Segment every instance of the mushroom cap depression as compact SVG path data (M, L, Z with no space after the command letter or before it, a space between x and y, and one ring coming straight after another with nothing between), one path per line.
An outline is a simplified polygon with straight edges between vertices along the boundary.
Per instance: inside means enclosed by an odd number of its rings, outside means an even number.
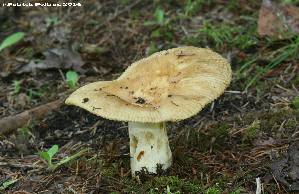
M230 65L222 56L208 49L187 46L161 51L134 63L115 81L101 81L92 83L82 87L72 93L65 103L69 105L75 105L85 109L99 116L112 120L133 122L156 123L168 121L176 121L188 118L198 113L204 106L220 96L230 84L232 73Z

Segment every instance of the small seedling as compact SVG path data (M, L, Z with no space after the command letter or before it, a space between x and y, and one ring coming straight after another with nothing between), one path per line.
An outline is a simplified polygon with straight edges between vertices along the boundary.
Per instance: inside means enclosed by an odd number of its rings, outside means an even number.
M52 163L52 158L58 150L58 145L54 145L54 146L47 151L49 152L39 152L35 154L42 156L42 157L47 161L49 166L47 167L51 170L62 164L67 162L73 159L81 154L87 150L88 149L84 149L79 152L76 154L66 159L65 159L54 165Z
M1 44L0 47L0 51L5 48L17 42L24 37L25 34L23 32L19 32L14 34L13 34L8 37L5 39L4 40Z
M78 76L78 74L76 72L72 71L68 71L66 74L66 79L67 77L66 81L75 91L76 89L76 83Z
M149 48L149 53L147 54L151 55L159 51L156 46L154 42L153 41L149 42L151 43L151 46Z
M57 19L59 18L57 17L53 19L46 18L48 19L45 19L45 20L47 27L51 25L51 23L54 23L52 24L57 25L61 23L62 21Z
M42 156L46 161L47 161L49 165L49 169L53 169L52 160L53 155L58 151L58 145L53 145L55 146L51 146L53 147L49 149L48 152L39 152L35 154Z
M15 94L19 93L19 82L18 81L14 81L15 90L12 92Z
M0 190L3 190L10 185L16 182L17 181L19 180L17 179L15 180L14 180L3 183L3 186L0 187Z
M149 25L154 25L156 24L163 25L164 15L164 11L159 9L158 8L155 12L155 14L157 21L152 21L146 22L142 25L148 26Z
M32 88L29 89L30 95L29 101L30 99L31 101L32 95L41 96L44 94L42 93L38 93L33 91Z
M149 25L161 24L160 25L163 23L164 15L164 14L163 10L157 9L155 12L155 14L157 21L144 22L146 23L142 24L146 26Z

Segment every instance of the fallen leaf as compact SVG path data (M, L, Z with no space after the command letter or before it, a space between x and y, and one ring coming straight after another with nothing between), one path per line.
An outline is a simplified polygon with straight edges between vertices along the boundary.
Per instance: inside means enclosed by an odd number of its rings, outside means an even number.
M272 171L276 179L288 186L289 190L292 191L299 190L299 150L299 145L296 141L289 148L285 154L284 158L280 159L279 160L274 162L267 165Z
M31 61L27 64L21 67L19 71L16 72L16 74L20 74L25 72L29 72L33 75L36 75L36 70L39 69L57 69L72 70L79 73L84 74L87 70L81 69L84 64L84 62L79 54L74 54L71 50L67 49L54 48L56 49L49 49L44 51L43 54L45 56L45 60L42 62L36 63L32 61Z
M276 143L276 140L274 138L270 137L268 139L264 139L258 138L254 139L254 145L258 147L263 146L269 146L271 143L272 145Z
M64 27L56 26L49 32L49 36L52 40L52 38L56 38L59 42L63 43L67 43L68 41L68 37L67 37L71 31L70 29Z
M35 63L34 61L30 61L29 63L21 67L19 71L16 72L16 74L26 73L30 73L29 72L33 75L35 76L36 74L36 70L39 69L45 69L46 67L43 62Z
M263 36L267 36L272 39L273 38L281 40L288 38L278 30L285 32L289 37L293 37L292 33L297 34L299 34L299 12L298 12L296 7L294 6L269 0L263 0L261 8L259 12L258 27L258 31L259 35ZM289 28L291 32L289 32L285 26L285 25ZM281 19L279 17L280 15ZM283 22L281 20L282 18Z
M69 70L70 69L76 72L82 73L82 74L87 70L85 70L81 68L84 64L84 62L79 54L76 54L72 51L68 49L64 49L57 48L49 50L48 50L43 53L46 58L43 62L46 66L48 68L58 68L65 69Z

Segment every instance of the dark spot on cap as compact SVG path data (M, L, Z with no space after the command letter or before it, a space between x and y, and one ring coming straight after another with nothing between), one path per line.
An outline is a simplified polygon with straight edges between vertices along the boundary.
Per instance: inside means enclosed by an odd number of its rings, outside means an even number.
M145 99L144 99L140 97L138 97L138 101L137 99L136 103L140 103L141 104L145 103Z
M90 100L88 98L84 98L82 103L85 103Z

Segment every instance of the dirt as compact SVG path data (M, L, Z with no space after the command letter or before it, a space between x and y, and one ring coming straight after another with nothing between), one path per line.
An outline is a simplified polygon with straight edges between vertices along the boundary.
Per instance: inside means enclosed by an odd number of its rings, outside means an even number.
M243 14L248 15L257 13L261 2L257 1L251 6L244 6L245 1L240 1L231 9L226 9L230 5L230 1L212 2L197 9L189 17L173 20L170 28L173 38L167 36L151 37L152 31L166 27L158 25L144 26L144 22L156 20L154 13L157 7L165 9L166 18L172 18L184 12L185 1L160 2L115 0L117 1L75 1L83 6L71 7L0 7L0 43L6 37L16 32L25 32L25 38L15 44L0 52L0 119L15 115L58 99L62 102L60 108L42 117L32 117L22 128L16 129L10 134L0 134L0 193L3 183L14 180L3 192L10 193L168 193L167 188L173 193L210 193L255 193L257 188L256 178L261 178L264 193L289 193L299 191L297 154L298 150L298 111L292 103L298 93L298 83L293 82L298 74L298 61L284 61L272 69L260 75L257 80L246 92L242 92L248 83L259 72L253 66L266 66L270 62L261 59L249 68L245 76L234 75L231 83L225 93L194 116L178 122L167 122L167 131L173 156L173 165L165 171L159 165L157 174L141 171L138 178L132 178L130 170L128 127L126 122L104 119L78 107L65 105L64 100L74 91L65 81L65 75L70 69L79 73L76 88L100 80L114 80L132 63L148 55L153 41L159 51L185 44L204 48L216 44L211 39L200 42L182 42L187 33L180 27L184 26L195 29L203 26L201 17L206 19L213 18L214 25L224 23L225 10L235 18ZM263 44L256 44L245 50L229 47L228 43L220 49L211 48L224 56L230 57L233 72L237 72L247 59L262 48ZM59 146L58 152L53 158L54 164L87 148L87 152L49 171L47 161L34 153L49 150L54 144ZM13 93L15 79L20 83L19 93ZM30 89L43 95L30 95ZM91 51L95 44L97 52ZM271 48L276 49L277 44Z

